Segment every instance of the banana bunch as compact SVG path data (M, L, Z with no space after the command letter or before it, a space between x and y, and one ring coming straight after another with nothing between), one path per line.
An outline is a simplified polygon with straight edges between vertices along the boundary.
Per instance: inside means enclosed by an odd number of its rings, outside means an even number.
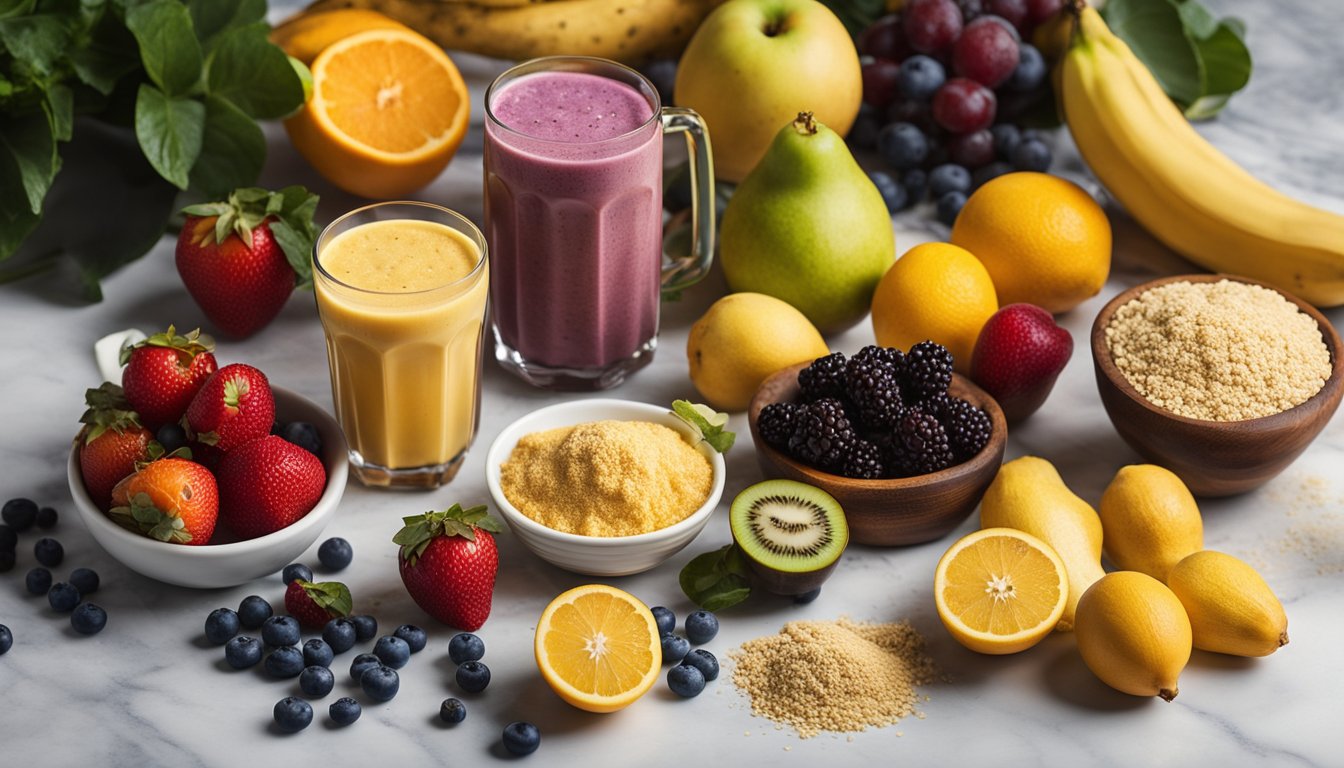
M1130 48L1112 33L1095 9L1083 7L1073 43L1062 62L1062 100L1066 121L1081 153L1100 181L1151 235L1205 269L1257 279L1283 289L1321 307L1344 305L1344 217L1303 204L1270 188L1230 160L1196 132Z
M591 55L635 64L659 55L675 55L684 47L702 19L723 0L316 0L297 16L280 26L303 24L305 19L324 12L357 9L376 11L419 32L446 49L469 52L497 58L518 60L550 55Z

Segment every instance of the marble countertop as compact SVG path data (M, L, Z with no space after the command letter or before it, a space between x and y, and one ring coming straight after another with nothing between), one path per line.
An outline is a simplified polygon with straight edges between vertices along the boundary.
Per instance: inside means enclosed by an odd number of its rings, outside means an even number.
M505 534L493 614L481 632L494 679L485 693L466 697L468 720L452 729L437 722L439 701L456 693L446 649L452 631L419 612L400 586L392 537L402 516L452 504L488 502L483 459L493 437L514 418L564 397L531 389L490 364L485 368L481 431L457 481L428 494L378 492L351 484L327 532L353 542L355 563L339 577L352 587L358 609L378 616L381 634L407 621L430 629L430 645L403 670L401 692L390 704L368 704L360 722L338 731L327 724L326 704L353 691L345 671L353 654L337 657L337 691L317 704L314 726L292 737L271 728L271 706L298 685L228 668L201 632L208 611L256 593L281 606L283 587L278 575L231 589L204 591L165 586L123 567L95 544L75 514L65 480L65 457L82 408L83 390L98 383L90 348L103 333L122 328L196 327L204 318L183 290L172 266L172 243L164 239L147 257L106 280L104 302L70 306L39 280L0 287L0 500L23 495L58 508L66 558L57 576L84 565L102 574L97 600L111 615L105 632L85 639L23 587L35 535L21 537L18 568L0 576L0 622L12 628L16 645L0 659L0 762L7 766L295 764L473 765L504 757L498 736L505 723L522 718L539 725L544 738L534 763L559 766L736 764L740 765L1003 764L1044 765L1342 765L1338 684L1344 677L1344 476L1344 420L1337 416L1308 451L1280 477L1248 496L1202 502L1207 546L1240 556L1259 569L1287 607L1292 643L1269 658L1249 661L1195 651L1173 704L1116 694L1087 672L1069 635L1056 635L1021 655L982 657L958 646L940 625L931 596L934 565L949 543L976 527L974 515L945 540L897 550L852 546L819 600L804 607L765 597L723 614L722 633L707 647L719 656L794 619L910 620L947 679L923 688L922 712L888 728L805 739L756 716L725 674L695 700L679 700L661 680L644 700L617 714L599 717L571 709L551 693L536 671L531 648L536 620L553 595L591 579L550 567ZM1250 85L1204 133L1257 176L1287 192L1344 215L1344 100L1333 84L1344 65L1336 34L1344 22L1328 3L1209 0L1210 7L1246 19L1257 67ZM1074 337L1077 351L1044 409L1009 436L1008 458L1032 453L1053 460L1071 487L1094 504L1117 467L1138 461L1109 424L1096 393L1086 339L1094 315L1110 296L1150 277L1193 270L1114 210L1115 269L1103 292L1060 319ZM218 359L256 364L276 383L332 408L322 335L311 296L295 295L277 321L250 340L219 343ZM725 288L718 272L664 310L660 349L652 365L608 395L659 404L693 395L683 351L688 327ZM651 572L608 581L684 616L691 608L677 585L677 572L691 555L728 543L727 504L738 491L761 478L747 437L729 455L725 500L704 533L685 551ZM480 114L450 170L420 196L480 218ZM264 184L307 183L323 193L323 222L357 204L316 179L273 125ZM896 217L899 251L942 234L920 210ZM500 64L462 57L476 100ZM873 340L866 323L830 340L833 349L852 352ZM1058 169L1081 169L1068 136L1060 133ZM745 417L730 422L745 437ZM1344 309L1326 313L1338 326Z

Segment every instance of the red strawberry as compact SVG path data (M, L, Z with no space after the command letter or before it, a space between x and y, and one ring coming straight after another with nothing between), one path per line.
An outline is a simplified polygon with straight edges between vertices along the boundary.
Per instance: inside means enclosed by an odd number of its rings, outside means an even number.
M86 402L89 407L79 420L87 426L81 431L79 459L81 473L86 489L96 505L105 512L109 508L113 489L118 482L135 471L137 463L147 462L163 453L152 434L140 424L138 415L132 411L121 387L107 381L98 388L86 390Z
M1018 303L1004 306L987 320L980 333L973 351L970 373L972 380L996 399L1009 423L1014 423L1026 418L1043 404L1073 352L1073 341L1069 332L1056 324L1052 315L1043 308L1030 304Z
M400 574L409 594L420 607L439 621L465 631L474 631L483 625L490 614L493 588L498 568L498 552L491 532L498 533L503 529L497 520L487 515L487 508L482 505L465 510L457 503L446 511L432 512L403 518L405 525L392 539L401 546L398 557Z
M296 579L289 584L284 597L286 611L300 622L306 628L317 630L323 629L330 619L348 616L352 613L352 599L349 589L342 583L336 582L315 583Z
M194 397L204 383L218 368L213 353L214 341L196 329L184 336L176 334L174 327L170 325L165 333L158 333L122 351L121 362L125 367L122 373L122 387L132 409L138 413L142 424L151 431L156 431L165 424L179 421Z
M188 206L176 249L176 265L185 287L215 327L229 336L245 338L271 323L295 288L311 286L311 250L316 234L312 219L318 199L301 187L289 187L277 193L258 188L242 188L231 193L227 201Z
M267 435L223 454L217 469L222 515L229 526L243 539L265 535L289 526L308 513L323 494L326 484L325 467L319 459L307 451L277 436Z
M186 410L186 424L189 436L194 440L224 453L270 433L274 419L274 400L267 378L260 370L245 364L232 364L220 369L205 382Z
M215 478L204 466L182 458L169 457L153 461L118 483L113 490L109 517L128 529L165 542L190 545L208 544L218 518L219 498Z

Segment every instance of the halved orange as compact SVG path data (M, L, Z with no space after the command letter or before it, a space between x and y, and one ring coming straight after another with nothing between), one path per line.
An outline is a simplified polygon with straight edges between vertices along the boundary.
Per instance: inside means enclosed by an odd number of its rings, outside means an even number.
M595 584L577 587L561 594L548 605L538 623L535 636L535 655L541 675L557 694L568 703L585 711L604 713L623 709L646 693L659 676L662 660L660 637L653 615L645 604L630 594L610 586Z
M970 534L955 542L941 558L936 569L934 591L938 614L953 637L967 648L984 654L1011 654L1030 648L1052 632L1064 611L1069 591L1064 565L1055 551L1042 540L1018 530L1007 528L988 528Z
M413 30L392 28L361 31L327 46L312 63L313 93L305 108L284 122L293 145L323 177L343 190L366 197L387 199L404 197L434 180L448 164L465 135L469 121L470 101L467 87L457 67L442 49Z

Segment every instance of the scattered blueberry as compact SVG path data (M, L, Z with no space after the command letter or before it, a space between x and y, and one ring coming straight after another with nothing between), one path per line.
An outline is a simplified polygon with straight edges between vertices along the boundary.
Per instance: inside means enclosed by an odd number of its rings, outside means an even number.
M310 582L313 582L313 572L309 567L301 563L292 563L282 568L282 581L287 585L297 579Z
M1052 162L1052 155L1050 149L1044 142L1034 139L1024 139L1014 148L1011 158L1012 165L1018 171L1047 172Z
M59 516L57 510L51 507L41 507L35 518L35 523L38 528L45 530L53 528L58 524Z
M11 631L6 625L0 624L0 655L7 653L13 645L13 637Z
M965 168L954 164L949 163L935 166L929 173L929 194L936 202L949 192L955 191L963 193L970 193L972 186L971 173Z
M26 574L25 581L26 588L29 593L33 595L45 595L49 591L53 581L52 574L48 569L41 567L34 567Z
M441 704L440 711L440 717L444 722L452 724L460 723L465 719L466 713L466 707L458 698L446 698Z
M71 625L74 630L85 635L93 635L99 633L107 624L107 615L104 609L93 603L85 602L78 605L71 615Z
M978 188L989 181L1002 175L1012 172L1013 168L1007 163L1002 161L994 161L975 170L972 175L973 188Z
M52 609L59 612L70 612L80 603L81 597L77 589L68 583L59 582L52 585L47 594L48 600Z
M705 681L711 681L717 678L720 668L717 659L710 651L703 649L694 649L682 660L682 664L696 667L702 674Z
M254 666L261 661L263 650L262 643L253 637L240 635L232 638L225 644L225 659L227 664L234 669L245 669Z
M78 588L82 596L87 596L97 591L100 584L100 578L96 572L87 568L77 568L71 572L67 582Z
M324 567L332 571L342 570L351 564L353 557L353 550L351 545L345 538L333 537L324 541L320 546L317 554L319 560Z
M1004 85L1005 90L1020 92L1027 92L1035 90L1041 86L1047 76L1047 66L1043 56L1039 50L1030 44L1019 44L1019 63Z
M381 702L389 701L396 696L399 689L399 676L395 669L380 664L369 669L360 677L361 689L371 698Z
M17 534L13 528L6 524L0 524L0 551L14 551L17 546Z
M883 159L895 170L905 170L920 166L928 157L929 145L925 134L915 125L905 122L890 123L878 133L877 148Z
M698 667L683 663L670 668L667 675L668 686L674 693L685 698L692 698L700 694L705 687L706 681L704 675Z
M485 649L484 643L477 635L470 633L459 633L451 638L449 644L449 655L451 660L458 665L471 661L476 661L484 657Z
M676 622L675 613L669 609L663 606L656 606L650 609L655 621L660 635L672 633L675 628Z
M928 174L920 169L912 169L902 174L901 181L907 192L908 202L913 205L923 200L927 193L928 183Z
M15 532L21 532L32 526L38 513L38 505L30 499L24 498L15 498L6 502L0 510L0 520L11 527Z
M923 101L930 99L946 80L945 68L936 60L928 56L917 54L908 58L901 62L898 81L901 94L908 98Z
M513 722L505 727L502 734L503 743L506 749L512 754L521 756L531 754L538 749L541 738L540 732L535 725L525 722Z
M329 715L332 721L338 725L345 726L358 720L362 712L361 705L354 699L350 697L341 697L329 706Z
M395 669L401 669L408 663L411 651L406 641L394 636L384 636L379 638L374 647L373 654L379 658L383 664Z
M345 618L336 618L329 621L322 631L322 639L329 645L335 654L344 653L354 646L357 638L355 625Z
M255 630L261 627L265 621L273 615L273 610L270 604L262 597L255 595L251 595L242 600L237 611L241 623L244 628L251 630Z
M816 600L819 596L821 592L821 587L794 596L793 601L797 604L807 604Z
M404 641L409 648L410 653L414 654L424 649L427 643L427 635L424 629L417 626L408 624L405 624L398 627L394 632L394 636Z
M285 423L280 429L279 436L287 441L304 449L311 453L320 457L322 448L322 439L316 428L311 423L297 421Z
M360 681L364 673L373 668L382 665L378 657L370 653L364 653L356 656L352 661L350 672L352 679L357 682Z
M937 205L937 216L938 220L949 227L953 225L960 211L966 202L967 197L963 192L951 191L938 198Z
M276 703L273 710L273 716L276 724L283 732L294 733L302 730L310 725L313 718L313 710L310 703L302 699L290 696L283 699Z
M994 142L995 151L998 158L1005 161L1010 159L1013 150L1021 140L1021 131L1017 126L1006 123L995 124L990 129Z
M323 639L313 638L306 641L302 647L305 664L311 666L329 667L334 659L334 651Z
M16 556L15 551L0 549L0 573L11 571L14 567L16 563Z
M889 213L895 213L908 207L909 201L908 190L890 175L881 171L869 171L868 176L878 190Z
M299 686L303 693L310 698L323 698L333 690L335 682L334 676L330 669L324 666L314 665L309 665L302 670L299 677Z
M875 147L877 137L883 122L881 117L876 108L869 104L862 102L859 112L846 137L846 141L853 146L863 149L871 149Z
M280 678L292 678L298 676L305 668L303 654L295 647L286 645L274 648L265 656L263 664L266 672L269 676Z
M370 640L376 636L378 628L377 620L372 615L358 615L348 617L348 620L354 625L357 641L362 642Z
M229 608L217 608L208 615L204 625L205 636L211 642L217 645L225 644L240 631L240 623L238 614Z
M690 643L687 639L671 633L666 633L661 636L662 655L664 664L674 664L680 662L690 650Z
M692 644L701 645L708 643L716 636L719 630L719 621L713 613L699 609L687 616L684 626L687 637Z
M184 428L179 424L170 422L159 428L156 433L155 438L160 444L167 455L175 451L188 445L188 439Z
M36 541L34 545L34 556L39 563L49 568L57 568L64 559L64 550L60 542L53 538L45 537Z
M261 630L262 638L267 646L294 646L299 642L301 635L299 622L293 617L286 615L284 616L271 616L262 623Z
M477 693L483 690L488 686L491 676L489 668L481 662L472 660L462 663L456 671L456 683L465 691L471 693Z

